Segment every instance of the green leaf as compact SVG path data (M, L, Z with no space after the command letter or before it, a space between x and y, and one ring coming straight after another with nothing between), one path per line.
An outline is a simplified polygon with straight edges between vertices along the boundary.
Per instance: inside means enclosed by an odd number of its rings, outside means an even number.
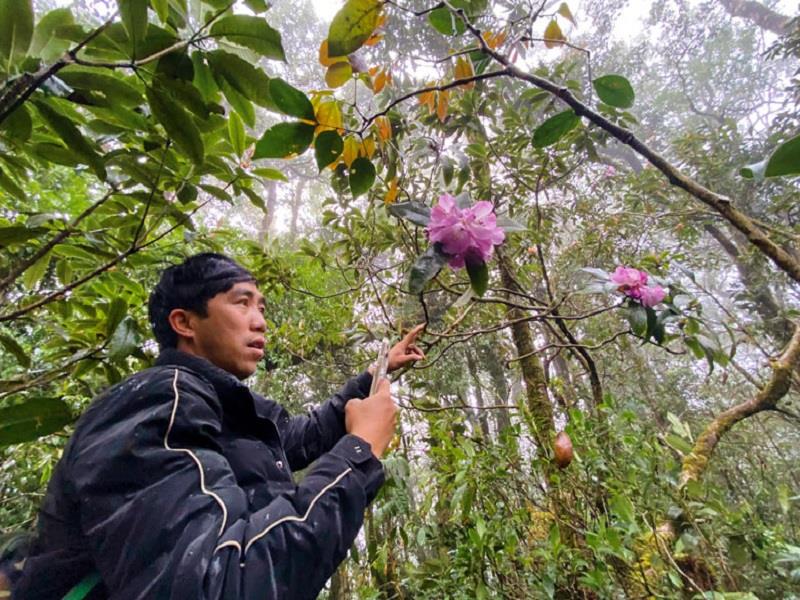
M0 57L5 57L12 63L26 54L31 41L34 27L34 14L31 0L0 0ZM3 69L7 65L3 64Z
M444 35L453 36L462 34L467 30L463 20L453 13L447 7L443 6L434 10L429 14L428 19L429 23L439 32Z
M244 125L241 119L237 113L233 112L228 116L228 136L235 153L241 157L245 149L246 139L246 135Z
M111 303L108 309L106 323L106 337L111 336L127 313L128 309L127 301L117 296Z
M241 192L245 194L250 200L253 205L262 210L266 215L267 209L263 199L255 191L250 188L246 187L242 187Z
M4 189L7 193L21 201L25 201L26 197L24 192L16 183L12 178L1 169L0 170L0 188Z
M468 261L466 263L466 267L472 289L478 297L482 297L485 293L488 287L488 283L489 275L488 268L485 262Z
M0 247L9 247L23 243L30 239L40 236L47 231L45 228L37 227L31 228L21 225L11 225L13 226L0 227Z
M27 106L23 104L16 108L0 125L0 131L4 132L11 138L19 142L25 142L30 138L32 131L32 121Z
M800 175L800 134L779 146L773 153L769 159L765 171L765 177L770 177L792 175Z
M32 290L45 274L50 263L50 253L47 253L32 265L23 273L22 278L23 283L27 289Z
M764 159L764 160L742 167L739 171L740 176L749 179L755 179L756 181L760 181L764 179L767 165L769 159Z
M431 215L431 208L418 202L412 201L397 203L392 204L387 207L387 211L391 214L396 217L405 219L421 227L426 227L430 221Z
M252 170L252 174L271 180L288 181L287 177L281 172L275 169L269 168L257 168Z
M270 78L261 70L238 56L218 50L206 54L206 58L211 68L215 78L225 80L238 92L248 99L263 107L273 110L277 110L269 92Z
M218 91L218 87L214 80L213 75L208 65L205 61L204 56L202 52L194 52L191 56L193 67L193 82L207 102L214 99Z
M327 70L325 76L325 81L328 86L335 89L344 85L353 75L352 65L347 61L343 61L332 64Z
M4 446L31 441L43 436L59 431L73 420L73 416L68 405L60 399L40 398L35 398L22 403L0 409L0 446Z
M253 159L268 158L284 158L294 154L302 154L312 142L315 129L314 125L303 123L296 122L292 123L280 123L267 130L262 137L256 144Z
M369 190L372 186L376 177L376 171L375 167L369 159L365 157L358 157L351 165L349 169L349 180L350 188L354 198L356 198Z
M551 49L560 46L562 41L565 41L566 39L556 19L554 17L546 27L544 33L544 43L546 48Z
M138 346L139 342L139 337L137 332L135 320L130 316L125 316L119 323L115 329L108 346L108 354L111 359L118 360L126 357L132 353Z
M147 17L147 2L143 0L117 0L121 19L124 27L128 35L134 55L137 55L142 45L142 41L146 37L148 24Z
M102 72L97 69L71 65L59 71L59 77L72 88L92 92L98 91L103 93L113 105L136 106L142 103L143 97L141 91L120 77Z
M269 7L265 0L245 0L245 5L249 8L255 13L259 13L268 10Z
M627 317L632 330L636 335L644 337L647 332L648 326L648 316L644 306L637 304L633 304L627 308Z
M252 103L225 80L222 80L220 86L228 102L237 114L239 114L245 123L250 127L255 127L255 110Z
M35 105L42 117L51 129L62 139L69 150L76 155L83 162L89 165L101 180L105 180L106 173L102 158L100 156L86 139L72 120L64 116L44 101L36 101Z
M302 119L311 121L315 120L314 108L310 101L304 93L288 84L280 78L272 78L269 83L269 93L275 105L278 109L282 113Z
M601 101L609 105L619 108L629 108L633 105L635 97L634 91L629 81L620 75L611 74L593 80L593 86Z
M532 141L535 148L543 148L551 145L557 142L580 123L580 119L572 109L554 115L548 119L537 128L534 132Z
M221 36L236 44L253 50L268 58L282 61L286 60L281 41L280 33L274 29L261 17L245 15L231 15L222 18L212 26L210 32L212 36Z
M196 164L202 164L204 160L205 150L199 130L187 112L179 105L157 88L148 87L145 92L153 114L179 149L183 152Z
M30 55L48 60L55 57L54 55L65 50L68 46L68 42L61 40L55 40L55 32L57 28L74 24L74 19L70 10L66 8L59 8L51 11L47 13L39 20L34 29L29 51Z
M31 359L18 342L10 336L4 334L0 334L0 343L9 353L13 355L21 366L26 369L30 368L31 364Z
M162 24L166 24L169 16L169 0L150 0L150 4L156 13L159 19Z
M314 143L316 163L320 171L335 161L342 153L344 146L341 136L335 131L324 131L318 135Z
M345 56L359 49L366 40L371 36L377 25L382 3L378 0L348 0L335 16L330 26L328 37L328 53L330 57Z
M567 3L566 2L562 2L559 7L557 13L570 21L574 26L578 26Z
M501 228L504 232L508 233L513 232L523 232L528 230L528 228L520 223L508 217L502 216L498 216L496 219L497 226Z
M410 272L409 283L409 291L413 294L421 294L425 286L441 269L448 262L449 258L442 250L439 243L429 246L425 253L420 256L412 267Z

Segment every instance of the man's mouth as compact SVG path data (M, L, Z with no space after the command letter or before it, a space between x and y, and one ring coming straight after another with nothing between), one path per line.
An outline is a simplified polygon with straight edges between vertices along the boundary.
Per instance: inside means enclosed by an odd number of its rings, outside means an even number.
M263 351L265 346L265 343L263 339L255 339L257 340L253 340L247 344L248 346L249 347L257 349Z

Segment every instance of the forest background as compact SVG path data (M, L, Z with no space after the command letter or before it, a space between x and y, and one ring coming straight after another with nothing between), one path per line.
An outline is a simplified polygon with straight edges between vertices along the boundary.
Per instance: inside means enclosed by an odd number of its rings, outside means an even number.
M631 6L624 0L561 2L348 0L345 4L210 0L92 1L0 0L0 414L0 532L7 547L32 526L50 474L77 418L97 392L152 363L157 352L146 321L146 298L161 269L191 253L219 250L237 258L256 274L269 304L268 358L251 383L294 411L304 411L372 361L381 340L424 320L426 361L403 375L395 396L402 407L400 433L385 463L388 482L367 514L364 531L323 594L328 598L797 598L800 594L800 294L800 146L797 7L790 2L668 0ZM456 269L424 233L431 209L448 192L463 206L490 200L507 236L491 258ZM668 294L650 307L609 277L618 266L637 268Z

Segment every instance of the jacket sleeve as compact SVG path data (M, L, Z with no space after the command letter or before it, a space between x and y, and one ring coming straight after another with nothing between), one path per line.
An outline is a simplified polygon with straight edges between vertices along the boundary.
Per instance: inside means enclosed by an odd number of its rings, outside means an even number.
M291 417L286 426L282 428L282 441L290 467L294 470L303 469L331 449L345 433L345 408L347 401L353 398L365 398L369 393L372 381L372 375L365 372L345 383L341 389L323 404L311 411L306 415Z
M172 598L177 599L258 599L315 598L353 543L363 520L363 512L383 482L382 468L366 442L355 436L345 435L318 462L291 494L283 494L258 512L249 512L247 500L215 440L221 428L221 409L215 393L204 381L179 369L165 369L153 395L135 405L134 414L86 431L81 446L68 457L73 490L81 505L81 527L94 553L93 558L112 599Z

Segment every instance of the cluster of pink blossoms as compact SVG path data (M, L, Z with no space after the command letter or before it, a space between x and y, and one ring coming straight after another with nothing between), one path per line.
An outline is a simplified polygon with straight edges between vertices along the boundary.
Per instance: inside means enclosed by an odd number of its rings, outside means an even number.
M501 244L505 239L505 232L497 225L493 205L487 201L480 201L465 209L458 208L455 197L446 193L440 196L438 204L432 208L430 221L426 228L429 241L433 243L440 243L444 252L451 257L448 264L455 269L464 267L467 261L476 260L484 263L492 256L494 246Z
M648 277L648 273L633 268L618 266L610 278L611 281L619 285L619 291L625 295L641 302L641 304L647 307L653 307L660 303L666 296L666 291L659 285L647 286Z

